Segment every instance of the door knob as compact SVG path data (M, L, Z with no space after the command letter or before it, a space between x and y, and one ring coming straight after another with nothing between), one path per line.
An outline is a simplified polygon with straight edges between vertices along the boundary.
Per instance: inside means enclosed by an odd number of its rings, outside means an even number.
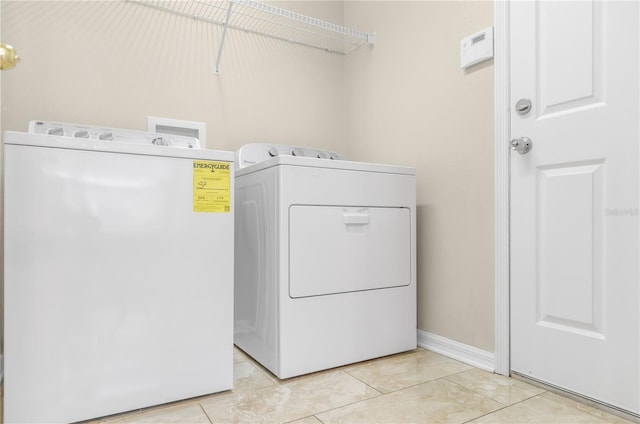
M532 150L532 140L527 137L521 137L511 140L511 149L521 154L525 154Z
M12 69L20 60L14 49L11 45L3 44L5 43L0 43L0 70L5 70Z

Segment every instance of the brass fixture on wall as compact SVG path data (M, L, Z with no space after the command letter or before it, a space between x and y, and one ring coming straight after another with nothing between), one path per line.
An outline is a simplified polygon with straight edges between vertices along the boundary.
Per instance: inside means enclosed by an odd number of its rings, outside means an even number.
M14 68L16 64L20 61L19 57L12 46L4 43L0 43L0 70L6 70Z

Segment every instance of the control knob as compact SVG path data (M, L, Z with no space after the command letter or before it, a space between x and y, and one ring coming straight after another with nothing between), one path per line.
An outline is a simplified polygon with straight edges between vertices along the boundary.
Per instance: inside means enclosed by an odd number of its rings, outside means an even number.
M169 144L169 143L165 138L161 137L157 137L152 140L152 144L162 146L168 146Z
M64 131L63 128L59 127L54 127L56 128L50 128L47 132L47 134L52 135L58 136L62 136L64 135Z

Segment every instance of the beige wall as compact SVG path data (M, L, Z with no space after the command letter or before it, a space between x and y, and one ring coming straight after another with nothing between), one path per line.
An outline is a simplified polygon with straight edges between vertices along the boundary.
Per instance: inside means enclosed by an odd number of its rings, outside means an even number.
M207 122L209 148L234 150L246 142L265 141L324 147L345 153L354 159L416 166L418 175L418 235L419 329L493 352L493 169L492 130L493 66L482 66L467 73L459 69L459 39L492 24L492 2L309 1L277 2L280 6L323 19L377 33L376 46L358 51L346 58L235 31L230 32L222 57L220 76L213 73L222 28L120 1L113 2L57 1L33 2L2 0L2 39L14 45L23 59L16 69L2 74L2 123L5 130L25 130L30 119L43 119L145 129L148 115Z
M493 67L491 62L466 72L459 68L460 39L493 24L493 3L480 1L369 2L346 2L345 7L345 26L376 30L376 45L369 51L363 51L348 58L345 67L345 92L347 108L347 133L352 155L360 160L405 164L417 167L418 239L418 328L492 352L494 348L493 264Z

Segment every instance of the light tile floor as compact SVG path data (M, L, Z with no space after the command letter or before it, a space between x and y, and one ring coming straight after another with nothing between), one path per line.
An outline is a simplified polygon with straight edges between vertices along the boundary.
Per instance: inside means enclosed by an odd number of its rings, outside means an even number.
M100 419L91 424L142 423L285 423L308 424L351 423L607 423L629 423L620 418L519 381L486 372L423 349L408 352L287 380L279 380L238 349L235 353L235 385L232 391Z

